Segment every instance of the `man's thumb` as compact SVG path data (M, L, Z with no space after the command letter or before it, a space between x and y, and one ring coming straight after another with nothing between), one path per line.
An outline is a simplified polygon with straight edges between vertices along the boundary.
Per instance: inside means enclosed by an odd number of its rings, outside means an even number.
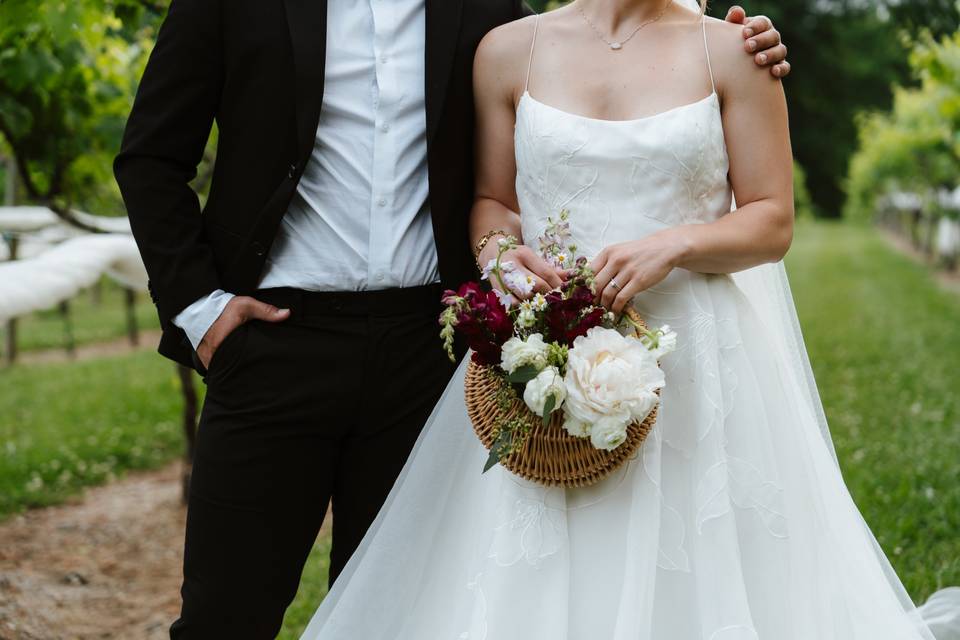
M279 309L274 306L264 302L254 300L249 311L249 317L253 319L261 320L269 322L277 322L285 320L289 317L290 309Z

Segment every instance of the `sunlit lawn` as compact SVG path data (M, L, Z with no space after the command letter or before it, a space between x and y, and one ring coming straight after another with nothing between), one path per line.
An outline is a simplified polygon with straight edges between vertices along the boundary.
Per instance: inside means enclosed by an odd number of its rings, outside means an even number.
M787 262L810 353L831 424L846 479L862 512L915 599L920 601L941 585L960 584L960 369L960 297L940 290L925 268L892 251L873 230L844 225L820 223L803 225ZM183 448L179 424L180 398L172 365L151 351L90 362L20 366L0 373L0 515L61 500L82 485L102 482L128 469L155 466L178 456ZM329 540L322 539L310 557L296 601L288 612L281 639L296 639L325 593Z
M940 586L960 584L960 342L960 297L939 287L926 268L891 250L875 231L839 224L804 225L787 262L811 359L834 436L844 475L859 507L912 596L919 602Z

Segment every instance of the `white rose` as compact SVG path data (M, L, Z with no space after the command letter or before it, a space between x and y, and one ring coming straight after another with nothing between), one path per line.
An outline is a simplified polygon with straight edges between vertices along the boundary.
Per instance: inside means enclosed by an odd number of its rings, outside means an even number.
M626 337L611 329L594 327L586 335L577 338L569 352L565 380L568 394L565 405L567 413L578 421L594 425L602 418L614 418L623 423L644 419L658 402L655 390L664 387L664 376L653 353L639 340Z
M625 441L627 436L627 428L628 422L620 420L614 417L605 417L600 419L592 425L590 436L591 438L591 443L595 448L608 451L615 449Z
M530 335L525 341L515 336L508 341L502 346L501 367L508 373L512 373L523 366L530 365L539 371L546 366L549 353L549 346L544 342L541 334L537 333Z
M524 391L523 398L527 406L536 414L542 416L544 411L547 400L552 394L554 398L554 409L559 408L567 396L563 378L556 367L551 366L544 369L533 379L527 382Z

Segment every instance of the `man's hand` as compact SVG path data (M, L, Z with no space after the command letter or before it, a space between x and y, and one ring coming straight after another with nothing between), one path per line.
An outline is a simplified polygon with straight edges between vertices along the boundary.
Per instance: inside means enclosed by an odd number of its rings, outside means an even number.
M251 320L262 320L268 322L280 322L288 318L290 313L289 309L281 309L248 296L235 296L227 303L218 319L210 326L197 348L197 353L204 368L208 368L214 354L227 336L243 324Z
M753 54L756 63L761 66L769 66L771 74L775 77L782 78L788 75L791 70L791 64L786 60L787 52L787 47L782 43L780 33L775 29L771 20L765 16L747 17L743 8L735 5L728 12L726 20L731 23L743 25L743 37L745 41L744 47L747 52Z

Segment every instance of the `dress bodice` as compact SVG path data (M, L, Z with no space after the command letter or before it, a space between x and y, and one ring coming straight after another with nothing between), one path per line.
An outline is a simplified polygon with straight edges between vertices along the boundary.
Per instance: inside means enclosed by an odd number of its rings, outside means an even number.
M719 100L715 91L702 100L641 119L616 121L595 119L569 113L541 103L525 91L517 108L515 140L517 170L516 189L520 206L523 238L531 243L542 234L549 216L555 217L564 208L570 212L571 231L580 255L592 257L609 244L637 239L662 228L684 224L710 222L729 212L732 194L727 175L729 167L721 120Z
M728 179L729 163L722 124L721 112L707 40L705 18L701 17L704 52L712 90L706 98L646 117L627 120L604 120L578 115L539 102L528 92L540 17L536 18L524 89L517 108L515 132L516 184L524 242L532 244L542 235L550 217L555 217L563 210L569 210L572 236L577 245L577 254L592 258L608 245L640 238L665 227L714 221L729 212L733 194Z

